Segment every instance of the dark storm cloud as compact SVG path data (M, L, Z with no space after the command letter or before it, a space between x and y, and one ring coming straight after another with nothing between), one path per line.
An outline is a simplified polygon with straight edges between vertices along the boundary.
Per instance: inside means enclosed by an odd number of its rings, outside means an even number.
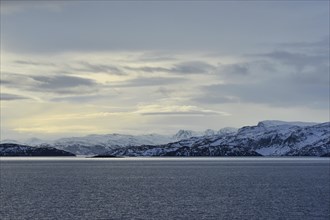
M187 81L185 78L171 77L141 77L129 80L128 80L121 84L115 84L111 86L116 87L136 87L149 86L153 86L168 85L180 83Z
M12 94L6 93L1 93L0 96L0 100L5 101L20 100L29 99L31 98L19 95Z

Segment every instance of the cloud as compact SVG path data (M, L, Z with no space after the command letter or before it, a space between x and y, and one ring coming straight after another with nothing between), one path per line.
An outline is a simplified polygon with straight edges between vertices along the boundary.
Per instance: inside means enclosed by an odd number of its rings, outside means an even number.
M78 95L74 95L72 96L58 97L50 99L50 101L55 102L61 102L78 103L83 103L96 101L100 99L108 97L109 96L97 95L82 95L84 96Z
M36 87L37 82L31 77L27 75L20 74L8 72L2 72L1 75L1 85L5 87L7 87L19 89L25 89L34 88L35 85Z
M139 67L135 67L125 66L124 68L128 70L135 71L145 72L149 73L160 72L171 72L171 69L162 67L155 67L147 66Z
M9 85L13 82L12 81L4 79L0 79L0 84L3 85Z
M170 67L151 66L133 67L125 66L124 68L128 69L129 70L145 72L151 73L158 72L172 73L193 74L202 74L209 73L216 68L212 65L202 61L188 61L190 62L185 62L175 63Z
M248 64L244 63L239 63L237 64L233 64L225 65L220 67L222 72L229 75L238 75L243 76L248 74L249 72L249 68Z
M40 66L55 66L55 64L47 62L48 63L44 62L37 62L25 60L15 60L14 63L23 65L27 65Z
M222 94L212 93L212 90L216 90L213 88L215 85L212 85L212 87L210 86L202 88L203 92L202 94L191 99L193 101L200 104L210 104L212 105L230 103L238 103L241 101L240 97L236 96L235 97L233 92L231 95L226 94ZM218 86L220 86L221 85L216 85Z
M1 93L0 96L0 100L3 101L7 101L18 100L31 99L28 97L19 95L6 93Z
M98 90L98 84L93 80L79 77L67 76L63 76L59 75L61 76L53 76L49 77L43 76L34 76L30 78L34 79L37 83L37 85L36 89L40 91L47 91L51 92L64 94L67 93L72 93L77 94L94 92Z
M330 36L328 35L318 41L308 41L310 42L304 41L296 42L282 43L278 45L282 47L284 48L299 49L309 49L316 50L320 51L329 50L329 40Z
M73 70L75 70L87 72L98 73L108 73L116 75L127 75L121 69L117 67L112 65L98 64L92 64L88 62L84 61L79 63L84 67L82 68L77 68Z
M298 82L296 83L287 79L278 80L257 82L258 83L236 84L218 84L202 87L203 95L191 99L197 103L210 104L239 103L246 103L265 104L270 106L285 107L294 107L296 106L314 108L328 108L329 98L329 84L326 83L322 84L303 84Z
M329 63L329 54L312 54L300 53L284 51L274 51L269 53L261 54L259 56L271 59L279 62L282 64L290 66L295 68L296 71L301 71L305 69L303 68L310 67L316 67L320 65L328 65Z
M49 77L45 76L32 76L31 78L35 80L39 83L39 88L44 89L53 89L70 88L80 86L90 86L95 85L95 82L92 80L84 78L69 76L53 76Z
M37 125L31 126L27 125L24 127L17 127L12 130L22 133L20 132L39 133L52 133L56 134L71 133L87 133L87 134L91 131L98 131L98 130L97 126L89 125L84 126L82 125L45 125L39 126L41 125Z
M247 103L258 104L262 104L274 107L303 107L317 109L329 109L329 55L317 50L311 51L291 51L277 50L266 53L255 55L247 56L247 62L239 62L227 65L220 65L216 71L217 74L222 81L209 85L201 87L201 94L190 99L200 104ZM298 46L314 47L315 45L311 43Z
M253 83L271 79L278 76L283 74L285 75L290 74L287 69L283 69L283 65L278 64L278 63L260 59L256 60L254 56L252 60L251 60L250 56L247 60L241 61L234 63L224 64L219 63L217 68L214 72L217 81L211 82L215 84L217 83L222 84L242 84Z
M9 15L26 11L31 10L44 10L56 12L61 10L63 6L67 5L68 4L64 2L54 1L9 1L3 0L5 1L1 1L1 13L5 15Z
M182 83L186 81L187 81L187 79L178 77L138 77L140 78L136 78L129 80L124 81L123 83L113 84L110 86L117 87L133 87L152 86L169 85L173 84Z
M138 59L138 61L147 62L154 62L171 61L176 61L177 59L176 57L172 55L166 54L159 52L148 52L150 53L145 53L141 55Z
M248 63L237 63L233 64L228 64L222 65L220 64L215 71L215 73L220 79L227 80L236 79L236 78L240 79L248 77L250 73L250 71L251 65L250 67Z
M205 62L199 61L191 61L189 62L184 62L174 65L174 67L170 70L173 72L183 73L188 74L200 74L207 73L210 71L215 69L215 67Z
M165 88L167 87L160 87L154 92L161 94L163 96L168 97L176 90Z
M166 116L198 116L217 115L221 115L226 116L230 115L229 113L200 108L200 107L188 105L160 105L157 104L153 105L142 105L138 106L138 110L134 113L137 113L143 115Z
M76 104L99 103L97 104L103 103L104 106L104 102L108 102L110 100L114 102L119 100L122 101L122 97L119 95L123 94L114 90L109 90L108 91L106 87L102 87L98 92L90 94L89 93L79 94L58 94L58 96L49 99L49 101L54 102L60 102L65 103Z
M42 76L38 75L34 76L30 76L21 74L11 73L3 73L1 82L3 86L17 89L30 91L37 92L47 92L61 94L78 94L95 92L99 89L100 85L93 80L90 79L73 76L56 75L50 76Z
M301 2L296 2L294 10L288 6L289 3L281 2L275 7L269 4L265 5L255 2L237 6L235 3L211 2L203 2L203 7L199 4L177 3L175 8L172 3L150 4L146 2L140 2L132 4L108 2L107 1L88 3L84 1L48 1L1 1L1 14L8 14L16 12L15 16L6 16L6 22L1 23L6 31L2 38L6 50L27 53L54 53L92 51L175 51L179 53L183 51L194 51L215 52L219 51L223 54L228 54L257 51L261 48L260 42L288 41L295 40L305 41L314 37L322 36L328 32L328 19L327 2L317 2L311 7L300 6ZM126 14L130 14L135 19L127 19ZM237 18L237 12L245 19ZM171 19L168 18L168 11L171 11ZM93 13L93 17L85 16ZM43 33L39 30L48 30Z

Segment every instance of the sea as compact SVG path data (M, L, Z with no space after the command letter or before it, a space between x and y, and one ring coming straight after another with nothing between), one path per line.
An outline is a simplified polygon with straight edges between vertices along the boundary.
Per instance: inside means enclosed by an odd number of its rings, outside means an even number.
M23 219L32 220L39 219L46 220L50 219L69 220L127 219L146 220L150 219L161 220L176 219L199 220L226 219L230 220L239 219L251 220L256 219L264 220L268 219L325 220L330 220L330 158L189 158L54 158L19 157L9 158L1 157L0 162L0 220L18 220Z

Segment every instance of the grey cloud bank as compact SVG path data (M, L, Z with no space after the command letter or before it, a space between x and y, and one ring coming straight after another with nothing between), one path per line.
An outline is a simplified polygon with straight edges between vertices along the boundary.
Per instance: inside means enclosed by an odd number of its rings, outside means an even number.
M176 77L138 77L140 78L136 78L129 80L122 82L124 83L112 84L113 87L135 87L154 86L158 86L172 84L182 83L188 79Z
M227 126L238 127L266 119L301 121L309 120L321 122L329 120L329 1L194 1L190 2L178 1L132 1L55 1L39 2L1 1L1 131L4 136L47 134L54 132L91 131L108 133L120 131L158 131L172 133L179 129L204 130L208 128L217 129ZM108 109L115 109L116 114L104 114L102 118L74 119L67 117L64 125L50 118L59 118L63 115L95 115L99 112L113 112ZM26 109L26 114L21 114L20 109Z
M11 8L21 8L17 13L2 13L2 40L4 49L12 51L30 53L74 51L138 50L169 50L180 51L185 50L192 51L196 50L217 51L224 53L236 53L252 51L254 47L263 43L274 42L292 42L303 37L311 41L327 35L328 21L328 2L286 2L157 2L113 2L101 1L97 2L81 1L64 4L60 2L49 3L44 7L35 8L26 3L22 5L12 3ZM58 10L49 10L50 6L58 7ZM4 7L2 11L8 10ZM93 19L88 15L93 15Z
M0 98L0 100L4 100L9 101L14 100L18 100L31 99L29 98L24 96L12 94L5 93L1 93Z
M330 83L329 74L329 45L327 45L328 54L324 54L319 51L312 53L301 53L282 51L276 51L264 54L258 55L261 60L225 65L220 65L217 72L218 77L224 81L221 83L201 87L201 95L192 99L197 102L208 104L235 103L256 103L265 104L270 106L291 107L298 106L303 107L329 109L329 87ZM306 45L299 44L299 48ZM250 58L255 59L253 54Z
M113 65L97 64L93 64L86 62L82 61L81 63L83 67L84 68L77 68L72 70L87 72L92 73L107 73L117 75L126 75L124 72L117 67Z
M278 106L283 107L292 107L296 106L328 109L329 93L328 95L329 85L325 85L321 86L317 85L301 85L285 80L279 80L275 81L270 81L254 84L240 84L212 85L203 88L204 94L200 97L192 99L200 103L212 104L235 103L257 103L269 105L274 107Z
M191 61L187 62L183 62L175 63L172 67L168 68L164 67L154 67L149 66L137 67L127 67L129 66L123 67L129 70L147 72L153 73L162 72L171 73L176 74L174 73L191 74L202 74L207 73L215 69L215 66L214 66L202 61Z
M13 88L17 88L22 91L27 90L27 91L42 92L47 92L63 94L68 93L75 93L77 94L86 93L97 90L97 83L94 81L89 79L71 76L59 75L48 76L38 75L32 75L32 76L20 74L12 73L2 73L2 77L1 84L6 87Z

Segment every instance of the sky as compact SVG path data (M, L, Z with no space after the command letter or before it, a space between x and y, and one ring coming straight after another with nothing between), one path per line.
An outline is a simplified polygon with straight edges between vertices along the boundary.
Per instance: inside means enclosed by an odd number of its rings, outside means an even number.
M127 134L145 134L149 133L174 134L181 128L198 131L252 125L264 120L327 122L329 118L329 1L169 1L1 1L1 139L54 138L92 134L122 133Z

